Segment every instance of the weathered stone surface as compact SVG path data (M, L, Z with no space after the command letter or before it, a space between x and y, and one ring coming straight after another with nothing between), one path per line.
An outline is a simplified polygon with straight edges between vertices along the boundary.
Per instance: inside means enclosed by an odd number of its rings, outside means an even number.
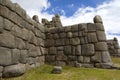
M67 56L65 56L62 52L61 54L57 54L56 56L56 60L61 61L66 61L67 60Z
M68 56L68 60L71 61L76 61L77 60L76 56Z
M37 39L32 31L30 31L29 34L29 42L35 45L37 45Z
M64 49L64 54L70 55L71 54L72 54L71 48L72 50L71 46L65 46Z
M61 46L65 45L65 43L64 39L57 39L55 42L56 47L57 46Z
M19 63L20 54L20 50L16 49L13 49L12 52L12 63L16 63L14 64Z
M103 24L99 23L95 23L96 29L99 31L104 31L104 27Z
M27 50L21 50L20 55L19 61L20 63L24 63L25 64L27 60L28 54Z
M73 25L72 24L71 31L75 32L73 31L77 32L78 30L78 25Z
M84 44L86 45L82 45L82 56L93 56L95 53L94 45L92 44Z
M78 24L78 27L79 31L85 31L86 33L87 29L87 24L85 23L80 23L82 24Z
M80 45L76 46L75 53L75 54L80 56L81 54L81 46Z
M98 31L96 32L98 40L101 41L106 41L106 36L104 31Z
M95 44L95 50L100 51L107 51L108 50L107 43L105 42L99 42Z
M102 62L105 63L112 63L110 55L108 51L103 52L101 54Z
M37 49L34 45L28 44L28 50L29 48L28 53L28 55L31 57L36 57L38 55L37 50Z
M64 47L57 47L57 51L63 51Z
M66 33L59 33L59 37L62 38L66 38Z
M72 33L73 37L78 37L78 32L74 32Z
M0 65L4 66L12 64L12 59L11 50L6 48L0 47Z
M56 33L54 34L53 35L54 40L55 39L59 39L59 35Z
M101 56L101 52L95 52L95 55L91 57L91 62L98 63L100 63L102 61Z
M66 37L68 38L72 38L73 34L72 36L72 32L67 32Z
M80 39L78 38L74 38L70 39L70 44L73 45L79 45L80 43Z
M31 65L31 64L35 64L37 61L37 59L35 58L30 57L27 59L27 63Z
M28 35L29 31L27 29L23 28L22 31L22 39L27 40L28 40L29 36L28 37L29 33Z
M106 69L110 69L114 66L110 63L102 63L101 62L100 67Z
M1 67L0 65L0 73L2 73L3 69L2 65Z
M6 46L4 47L14 48L15 46L15 40L13 34L12 36L9 32L5 32L1 34L0 35L0 46Z
M91 23L87 23L87 28L89 32L93 32L96 31L96 27L95 24Z
M15 65L7 66L4 68L3 74L3 77L14 77L19 76L25 73L25 65L23 64L19 64Z
M56 47L50 47L49 49L49 53L47 54L57 54L57 50Z
M55 41L52 39L47 39L45 42L45 46L48 47L54 46L55 45Z
M86 63L90 63L90 57L83 57L83 62Z
M10 16L9 12L11 11L7 10L9 9L5 7L0 5L0 14L1 16L9 18Z
M83 56L78 56L78 62L83 63Z
M12 33L16 36L20 38L22 38L22 28L18 27L20 26L14 25L12 28L13 33L12 31Z
M12 22L6 19L4 19L4 29L9 30L10 31L14 25Z
M66 26L65 28L65 32L71 32L71 26Z
M3 31L3 17L0 16L0 33L4 32Z
M66 62L64 61L56 61L55 65L60 66L65 66L66 64Z
M61 74L62 72L62 67L60 66L54 66L52 72L52 73L57 74Z
M15 40L15 42L16 48L21 49L26 49L26 45L24 41L21 39L16 37Z
M95 24L96 23L103 23L102 20L102 19L100 15L96 15L93 20Z
M47 55L45 58L47 62L55 61L55 56L50 55L52 56Z
M88 33L87 38L88 36L88 42L97 42L97 38L96 33Z
M93 64L81 64L81 67L89 68L93 68L94 67Z

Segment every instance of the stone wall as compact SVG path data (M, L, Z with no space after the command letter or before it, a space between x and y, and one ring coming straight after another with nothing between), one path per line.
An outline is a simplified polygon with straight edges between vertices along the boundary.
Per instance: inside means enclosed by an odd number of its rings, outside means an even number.
M44 63L44 56L46 49L45 51L44 40L45 40L44 27L40 24L34 21L26 14L25 10L22 9L17 3L13 3L9 0L0 0L0 76L7 77L18 76L24 73L25 73L26 70L31 68L33 67L37 67Z
M108 51L108 47L106 41L106 35L105 35L103 23L101 17L97 15L97 16L94 17L94 23L86 23L78 24L70 26L65 26L63 27L60 20L60 16L58 14L53 17L51 22L45 19L41 20L43 24L40 24L37 15L33 16L33 20L26 14L25 10L20 7L17 3L13 3L9 0L0 0L0 77L12 77L21 75L31 68L40 66L40 65L45 63L52 64L61 65L59 66L66 65L70 65L78 67L84 66L82 67L92 67L111 68L112 66L112 62Z
M46 31L46 40L45 45L48 50L48 54L47 54L45 59L47 64L54 64L62 66L65 65L70 65L78 67L78 66L81 67L81 66L86 67L99 67L106 68L106 65L112 65L111 59L109 54L107 45L106 40L106 36L104 31L104 27L102 23L100 16L96 16L94 19L94 22L96 23L88 23L76 24L76 25L61 27L51 28L50 27L48 31ZM100 20L97 21L97 18L99 18Z
M119 58L120 54L120 49L119 44L117 38L112 39L108 40L107 41L108 49L111 56L118 56Z

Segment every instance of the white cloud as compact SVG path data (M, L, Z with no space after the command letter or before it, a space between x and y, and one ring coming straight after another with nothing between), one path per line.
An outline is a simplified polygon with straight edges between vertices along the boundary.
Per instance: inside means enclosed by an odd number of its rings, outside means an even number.
M120 27L119 23L120 21L120 4L119 6L120 0L112 0L109 2L104 2L103 4L99 5L95 8L87 6L87 7L84 6L79 8L73 15L74 16L68 17L67 17L64 15L61 16L61 20L64 26L65 25L70 25L74 24L81 23L93 22L93 17L96 15L100 15L102 17L106 32L107 35L107 38L113 38L113 35L111 35L107 33L108 32L115 33L119 33L120 31L119 27ZM14 2L18 2L27 12L31 17L35 14L39 16L39 19L43 18L47 18L48 20L52 20L51 19L53 15L50 14L46 12L42 12L42 10L49 8L51 5L49 4L51 3L47 1L49 0L36 0L38 1L32 0L11 0ZM118 38L118 39L120 43L120 36L118 35L115 36L114 34L114 36ZM62 11L62 10L60 11L64 13L66 11Z

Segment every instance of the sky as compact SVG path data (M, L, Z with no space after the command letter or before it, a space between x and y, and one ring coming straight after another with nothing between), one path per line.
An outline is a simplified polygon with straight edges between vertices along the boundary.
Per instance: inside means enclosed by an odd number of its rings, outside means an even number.
M69 25L77 24L80 23L84 23L93 22L93 17L96 15L100 15L102 17L104 26L105 27L105 31L107 36L107 39L114 39L112 38L117 37L120 44L120 0L12 0L12 2L17 3L24 9L25 9L27 13L31 18L34 15L38 15L39 17L40 22L42 18L47 18L45 19L51 20L54 15L58 13L60 14L62 23L64 26Z

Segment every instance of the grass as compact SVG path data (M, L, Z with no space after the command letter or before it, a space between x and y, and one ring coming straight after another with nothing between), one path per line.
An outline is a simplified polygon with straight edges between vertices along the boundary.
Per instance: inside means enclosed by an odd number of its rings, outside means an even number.
M67 66L63 67L63 71L62 74L51 74L51 69L52 71L53 66L47 65L42 65L42 66L38 68L32 69L27 72L22 76L14 78L6 79L1 79L4 80L120 80L120 70L115 70L105 69L87 68L78 68ZM120 65L120 58L112 58L113 62L117 64L118 65Z

